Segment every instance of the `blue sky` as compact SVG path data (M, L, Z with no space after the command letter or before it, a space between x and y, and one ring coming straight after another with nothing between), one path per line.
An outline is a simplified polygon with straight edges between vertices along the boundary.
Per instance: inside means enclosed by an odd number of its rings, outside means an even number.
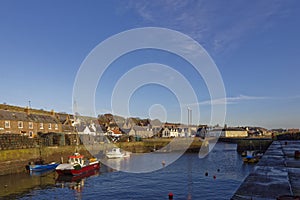
M204 47L216 64L221 74L226 91L227 103L226 124L234 126L255 125L270 128L300 128L300 51L299 47L300 23L300 2L296 0L282 1L173 1L29 1L1 0L0 5L0 65L1 69L0 88L1 93L0 102L14 105L27 106L29 100L34 108L49 110L53 109L60 112L72 112L72 99L73 85L78 71L85 58L99 43L116 34L133 28L152 27L161 27L179 31L191 37ZM200 123L209 123L211 103L209 93L202 79L182 58L165 52L150 49L132 52L119 58L108 69L100 80L95 97L97 113L111 112L111 97L114 86L123 74L137 65L155 62L170 66L177 70L189 80L199 100L193 106L199 106L201 115ZM179 121L178 99L166 88L156 85L145 85L137 90L129 101L130 112L133 116L148 117L151 106L157 104L163 105L169 121ZM220 104L224 103L223 99L213 100ZM156 110L151 110L152 117L160 109Z

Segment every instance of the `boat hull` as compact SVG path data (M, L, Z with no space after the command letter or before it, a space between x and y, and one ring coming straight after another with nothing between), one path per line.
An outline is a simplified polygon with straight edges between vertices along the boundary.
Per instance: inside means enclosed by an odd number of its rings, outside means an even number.
M107 154L107 156L106 154L107 158L111 159L122 158L124 157L124 154Z
M254 157L247 157L243 159L244 163L256 163L260 160L258 158Z
M60 164L54 163L53 164L41 165L29 165L29 167L30 171L35 172L39 172L51 170L53 170Z
M77 176L82 174L87 173L90 171L95 170L99 170L100 168L100 162L94 162L96 163L92 163L79 169L73 169L75 168L69 169L56 169L56 172L60 175L68 175Z

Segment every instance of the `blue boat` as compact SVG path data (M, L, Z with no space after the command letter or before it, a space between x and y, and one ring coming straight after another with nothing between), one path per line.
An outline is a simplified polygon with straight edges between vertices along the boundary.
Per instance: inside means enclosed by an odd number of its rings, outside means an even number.
M58 163L52 162L54 163L46 164L39 164L29 165L29 168L30 172L39 172L44 171L53 170L60 164Z

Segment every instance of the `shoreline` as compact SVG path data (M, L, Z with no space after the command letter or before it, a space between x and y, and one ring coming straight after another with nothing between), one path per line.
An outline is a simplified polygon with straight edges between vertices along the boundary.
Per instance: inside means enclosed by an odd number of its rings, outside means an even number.
M30 162L37 160L41 156L43 160L47 163L55 161L56 162L61 162L63 157L63 162L66 162L69 155L71 155L76 151L83 155L87 158L94 157L91 155L96 155L102 152L103 153L113 147L118 147L125 151L128 151L134 153L148 153L157 151L160 152L174 152L179 151L186 147L187 144L190 144L189 148L186 151L186 153L198 153L203 143L199 138L188 139L184 138L180 138L176 139L172 138L156 138L152 139L143 139L143 141L125 142L120 142L115 144L111 143L105 143L98 146L89 145L69 146L50 146L41 148L41 149L37 147L24 149L4 150L0 150L0 176L2 175L22 173L26 172L25 166ZM232 143L238 143L237 151L240 152L243 150L249 149L249 147L259 149L263 146L265 150L269 145L270 141L256 140L257 141L239 139L241 141L231 140ZM218 142L230 142L228 141L223 141L219 139ZM206 145L208 148L208 142Z

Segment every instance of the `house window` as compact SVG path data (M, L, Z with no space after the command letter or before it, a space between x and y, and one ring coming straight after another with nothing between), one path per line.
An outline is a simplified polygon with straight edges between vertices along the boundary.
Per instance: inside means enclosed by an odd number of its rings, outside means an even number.
M52 129L52 127L51 123L49 123L48 128L48 129Z
M33 129L33 122L29 122L29 129Z
M29 137L32 138L33 136L33 132L31 131L29 131Z
M5 128L10 128L10 121L5 121Z
M43 123L40 123L40 129L43 129Z
M58 130L58 124L55 124L55 130Z
M23 122L22 121L18 121L18 128L23 128Z

